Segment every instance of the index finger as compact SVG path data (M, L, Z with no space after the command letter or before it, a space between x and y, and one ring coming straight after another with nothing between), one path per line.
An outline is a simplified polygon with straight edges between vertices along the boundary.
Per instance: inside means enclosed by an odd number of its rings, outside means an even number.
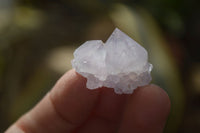
M98 98L99 94L99 90L90 90L86 88L86 79L81 76L74 71L76 70L71 70L61 77L51 91L43 98L39 104L21 118L12 126L6 131L9 133L18 131L25 132L38 132L36 133L45 132L49 133L54 132L68 132L72 131L83 122L87 118L95 104Z

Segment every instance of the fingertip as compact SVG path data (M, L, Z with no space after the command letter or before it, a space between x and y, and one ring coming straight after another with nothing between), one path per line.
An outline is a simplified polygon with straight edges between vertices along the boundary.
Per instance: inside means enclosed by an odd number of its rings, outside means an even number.
M137 100L133 102L143 103L154 102L154 105L158 107L163 109L165 112L169 113L170 111L171 104L170 99L166 91L158 86L159 85L152 84L148 85L141 87L137 88L133 94L131 96L132 98L130 99L135 99Z
M167 117L170 112L171 106L171 102L168 94L165 90L158 86L154 84L151 84L150 86L152 89L153 90L154 88L156 93L157 91L158 95L157 97L162 101L162 106L165 111L167 115Z
M166 91L157 85L153 84L149 84L151 85L148 85L140 88L143 88L145 93L146 94L150 97L154 97L160 100L157 100L162 102L162 104L160 105L164 105L166 112L170 112L171 104L170 99Z
M137 88L133 94L130 97L124 113L122 124L120 130L120 132L125 132L123 133L130 132L137 132L144 133L142 132L157 133L161 133L164 127L165 123L165 122L170 111L170 102L169 98L167 94L163 89L156 85L151 84L153 85L149 85Z
M86 119L90 112L93 108L99 96L99 91L98 89L94 90L91 90L87 89L86 84L86 78L85 78L79 74L73 69L63 75L58 81L50 93L51 100L52 100L54 105L56 109L64 118L69 119L75 123L80 123L84 120Z
M135 98L133 98L133 100L135 99L134 103L136 103L137 101L138 106L136 107L144 112L140 112L143 116L139 119L144 118L143 124L147 124L146 126L154 123L158 125L161 123L165 122L166 119L169 114L171 105L169 97L165 90L154 84L150 84L152 85L149 85L138 88L138 92L135 93ZM164 127L164 124L163 125Z

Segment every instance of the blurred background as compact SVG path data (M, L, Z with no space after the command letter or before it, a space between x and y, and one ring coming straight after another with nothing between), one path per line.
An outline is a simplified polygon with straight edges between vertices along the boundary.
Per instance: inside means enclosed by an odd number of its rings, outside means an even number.
M166 133L200 133L200 54L199 50L200 34L200 2L197 0L55 0L0 0L0 132L2 132L21 115L34 106L51 88L57 80L63 73L71 68L71 60L73 57L73 51L80 45L87 40L97 39L105 41L112 32L116 26L119 28L145 47L149 52L150 62L155 66L152 72L153 78L153 83L157 84L166 90L170 96L172 107L170 115L165 130Z

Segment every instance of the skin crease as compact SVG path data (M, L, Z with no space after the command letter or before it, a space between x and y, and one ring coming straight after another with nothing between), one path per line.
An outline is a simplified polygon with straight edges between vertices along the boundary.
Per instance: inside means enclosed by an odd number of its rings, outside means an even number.
M133 94L127 95L124 94L120 95L114 93L113 89L109 88L101 88L93 90L86 89L86 79L84 78L73 70L70 70L59 79L56 84L50 92L32 109L24 115L6 130L5 133L95 133L143 133L162 133L166 121L170 110L170 102L169 98L167 94L164 90L159 87L155 85L149 85L142 87L136 89Z

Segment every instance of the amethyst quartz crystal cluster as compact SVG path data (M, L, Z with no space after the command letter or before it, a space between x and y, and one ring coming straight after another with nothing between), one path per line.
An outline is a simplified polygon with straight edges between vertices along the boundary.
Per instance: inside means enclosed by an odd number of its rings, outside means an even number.
M106 42L104 43L100 40L95 40L87 41L74 51L74 58L72 61L72 65L74 69L75 67L76 72L80 74L87 79L87 85L86 83L88 89L94 89L102 87L114 88L115 93L120 94L131 94L137 87L142 86L149 84L152 78L150 73L152 69L152 65L148 61L148 54L146 50L140 45L135 41L128 36L117 28L116 28Z

